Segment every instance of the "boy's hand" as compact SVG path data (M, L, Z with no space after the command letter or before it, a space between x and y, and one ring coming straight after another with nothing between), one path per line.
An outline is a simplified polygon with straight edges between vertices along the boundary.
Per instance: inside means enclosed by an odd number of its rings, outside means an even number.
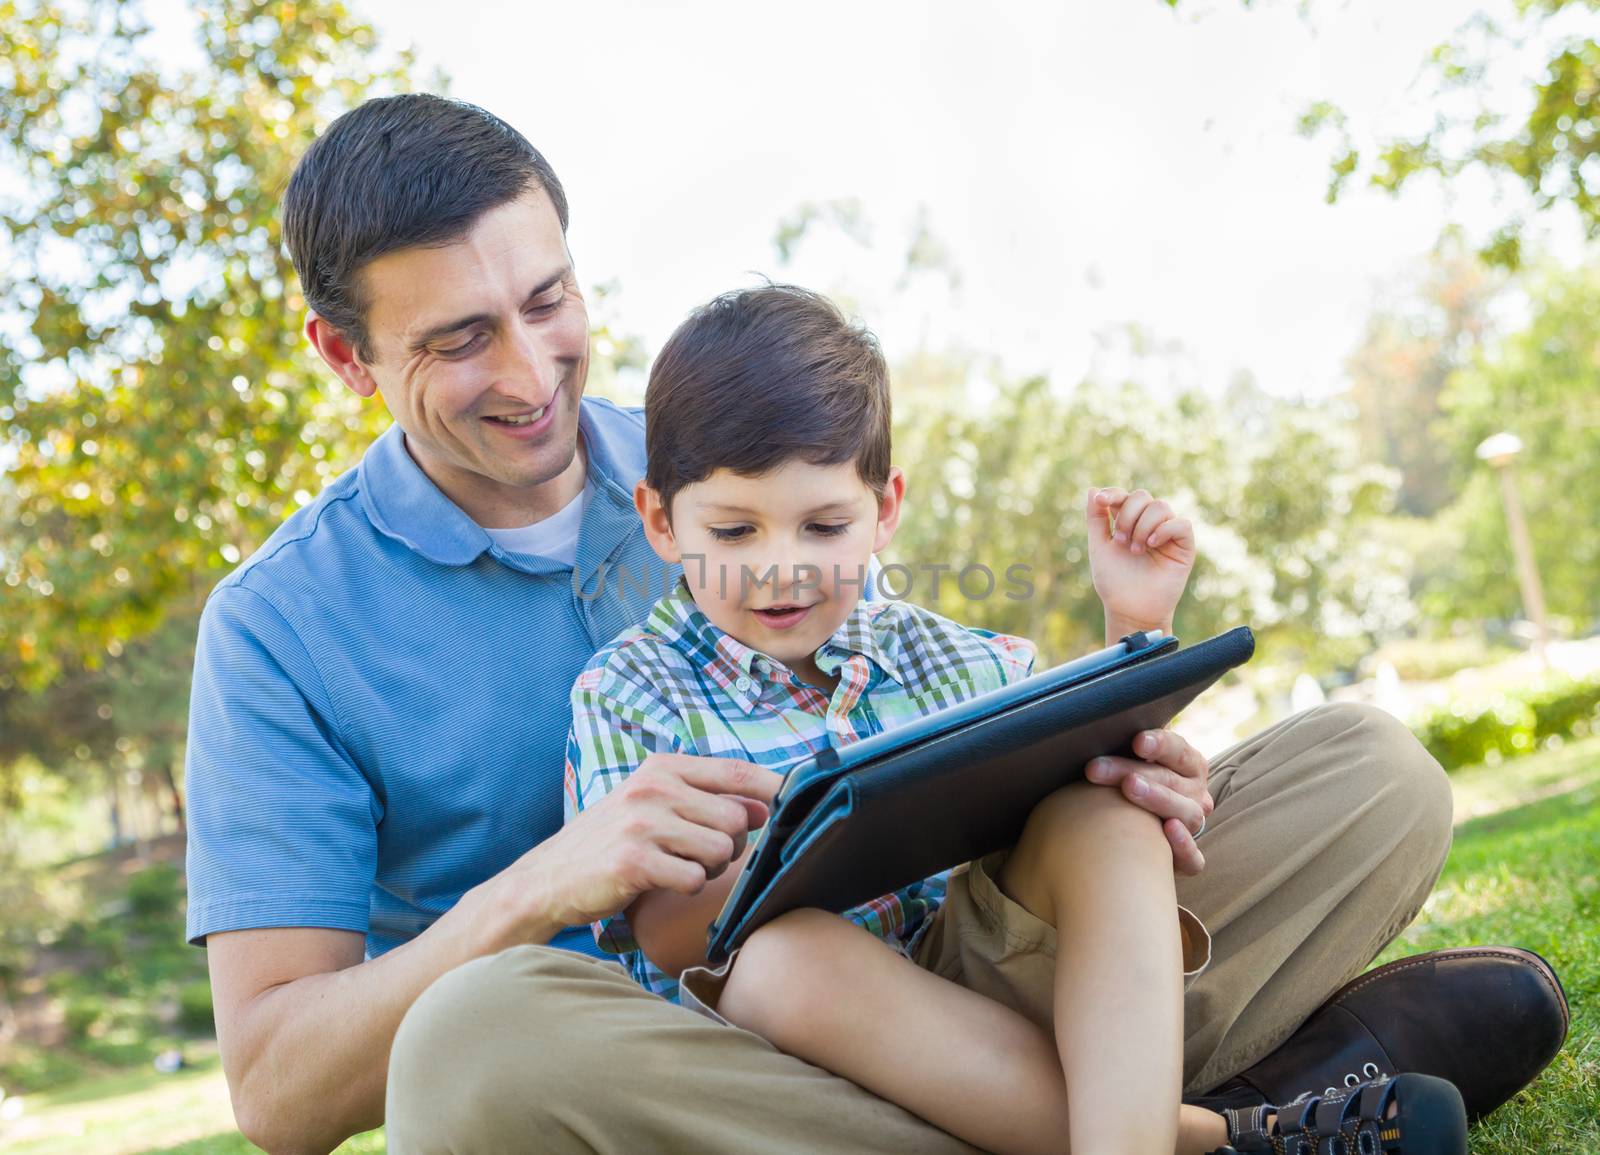
M1093 584L1105 610L1109 640L1137 630L1159 629L1170 633L1173 615L1196 559L1195 537L1190 521L1175 516L1170 506L1141 489L1130 492L1113 487L1089 489L1086 510L1089 556Z

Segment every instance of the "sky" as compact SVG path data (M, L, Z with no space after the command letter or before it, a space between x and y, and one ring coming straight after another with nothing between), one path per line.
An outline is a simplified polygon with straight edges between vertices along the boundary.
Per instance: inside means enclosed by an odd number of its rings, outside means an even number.
M1295 121L1314 99L1337 101L1359 133L1400 131L1427 123L1425 56L1481 5L1357 0L1309 5L1285 1L1194 0L1173 11L1159 0L975 4L815 0L804 5L710 2L503 4L464 0L444 10L432 0L355 1L394 47L415 46L423 77L442 69L452 94L485 106L523 131L556 167L573 206L569 241L583 282L621 286L607 305L612 322L654 351L693 305L766 274L846 296L896 357L923 345L991 353L1012 373L1045 373L1065 383L1134 364L1108 336L1133 326L1159 345L1179 349L1158 370L1179 383L1218 388L1243 371L1277 394L1326 394L1343 386L1344 365L1373 306L1414 268L1451 218L1485 228L1500 211L1466 181L1449 192L1422 180L1400 197L1362 190L1326 205L1329 143L1302 139ZM777 224L804 203L859 202L870 245L828 228L807 237L791 266L780 265L772 241ZM926 272L903 283L904 253L919 219L944 247L959 283Z

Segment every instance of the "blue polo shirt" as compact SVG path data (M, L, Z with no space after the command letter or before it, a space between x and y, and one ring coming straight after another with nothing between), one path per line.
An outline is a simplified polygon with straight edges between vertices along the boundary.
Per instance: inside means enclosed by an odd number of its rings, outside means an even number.
M394 426L371 446L358 466L330 484L212 592L202 617L194 676L187 757L189 941L235 929L300 926L345 929L365 933L367 956L376 956L421 933L473 886L493 876L561 827L563 774L572 682L599 647L642 620L679 572L656 559L645 538L631 496L645 464L643 413L585 397L579 419L593 495L582 521L575 565L503 550L420 471ZM593 934L585 927L563 932L553 944L595 953Z

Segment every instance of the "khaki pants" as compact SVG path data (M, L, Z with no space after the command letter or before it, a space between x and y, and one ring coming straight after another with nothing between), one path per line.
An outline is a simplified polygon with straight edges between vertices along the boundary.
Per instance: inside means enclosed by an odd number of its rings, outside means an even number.
M973 1148L839 1077L779 1052L760 1038L645 994L615 965L541 947L520 947L458 967L426 990L403 1020L390 1056L387 1099L388 1147L394 1153L539 1152L630 1153L971 1152ZM1441 770L1403 726L1375 708L1331 705L1290 718L1215 758L1210 786L1218 804L1200 844L1208 863L1203 875L1178 882L1178 898L1212 933L1211 963L1185 995L1184 1085L1191 1093L1213 1087L1274 1049L1336 988L1356 974L1416 915L1441 870L1450 839L1451 791Z

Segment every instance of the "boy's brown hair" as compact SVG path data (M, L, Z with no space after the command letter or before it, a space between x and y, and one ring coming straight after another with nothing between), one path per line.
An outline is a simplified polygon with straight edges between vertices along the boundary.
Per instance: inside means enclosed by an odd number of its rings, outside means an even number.
M795 458L823 466L854 460L861 480L881 497L890 469L890 393L886 363L876 337L863 326L851 322L827 297L793 285L770 284L723 294L693 312L670 337L651 369L646 396L647 485L656 490L669 515L675 493L723 468L745 476L759 476Z

